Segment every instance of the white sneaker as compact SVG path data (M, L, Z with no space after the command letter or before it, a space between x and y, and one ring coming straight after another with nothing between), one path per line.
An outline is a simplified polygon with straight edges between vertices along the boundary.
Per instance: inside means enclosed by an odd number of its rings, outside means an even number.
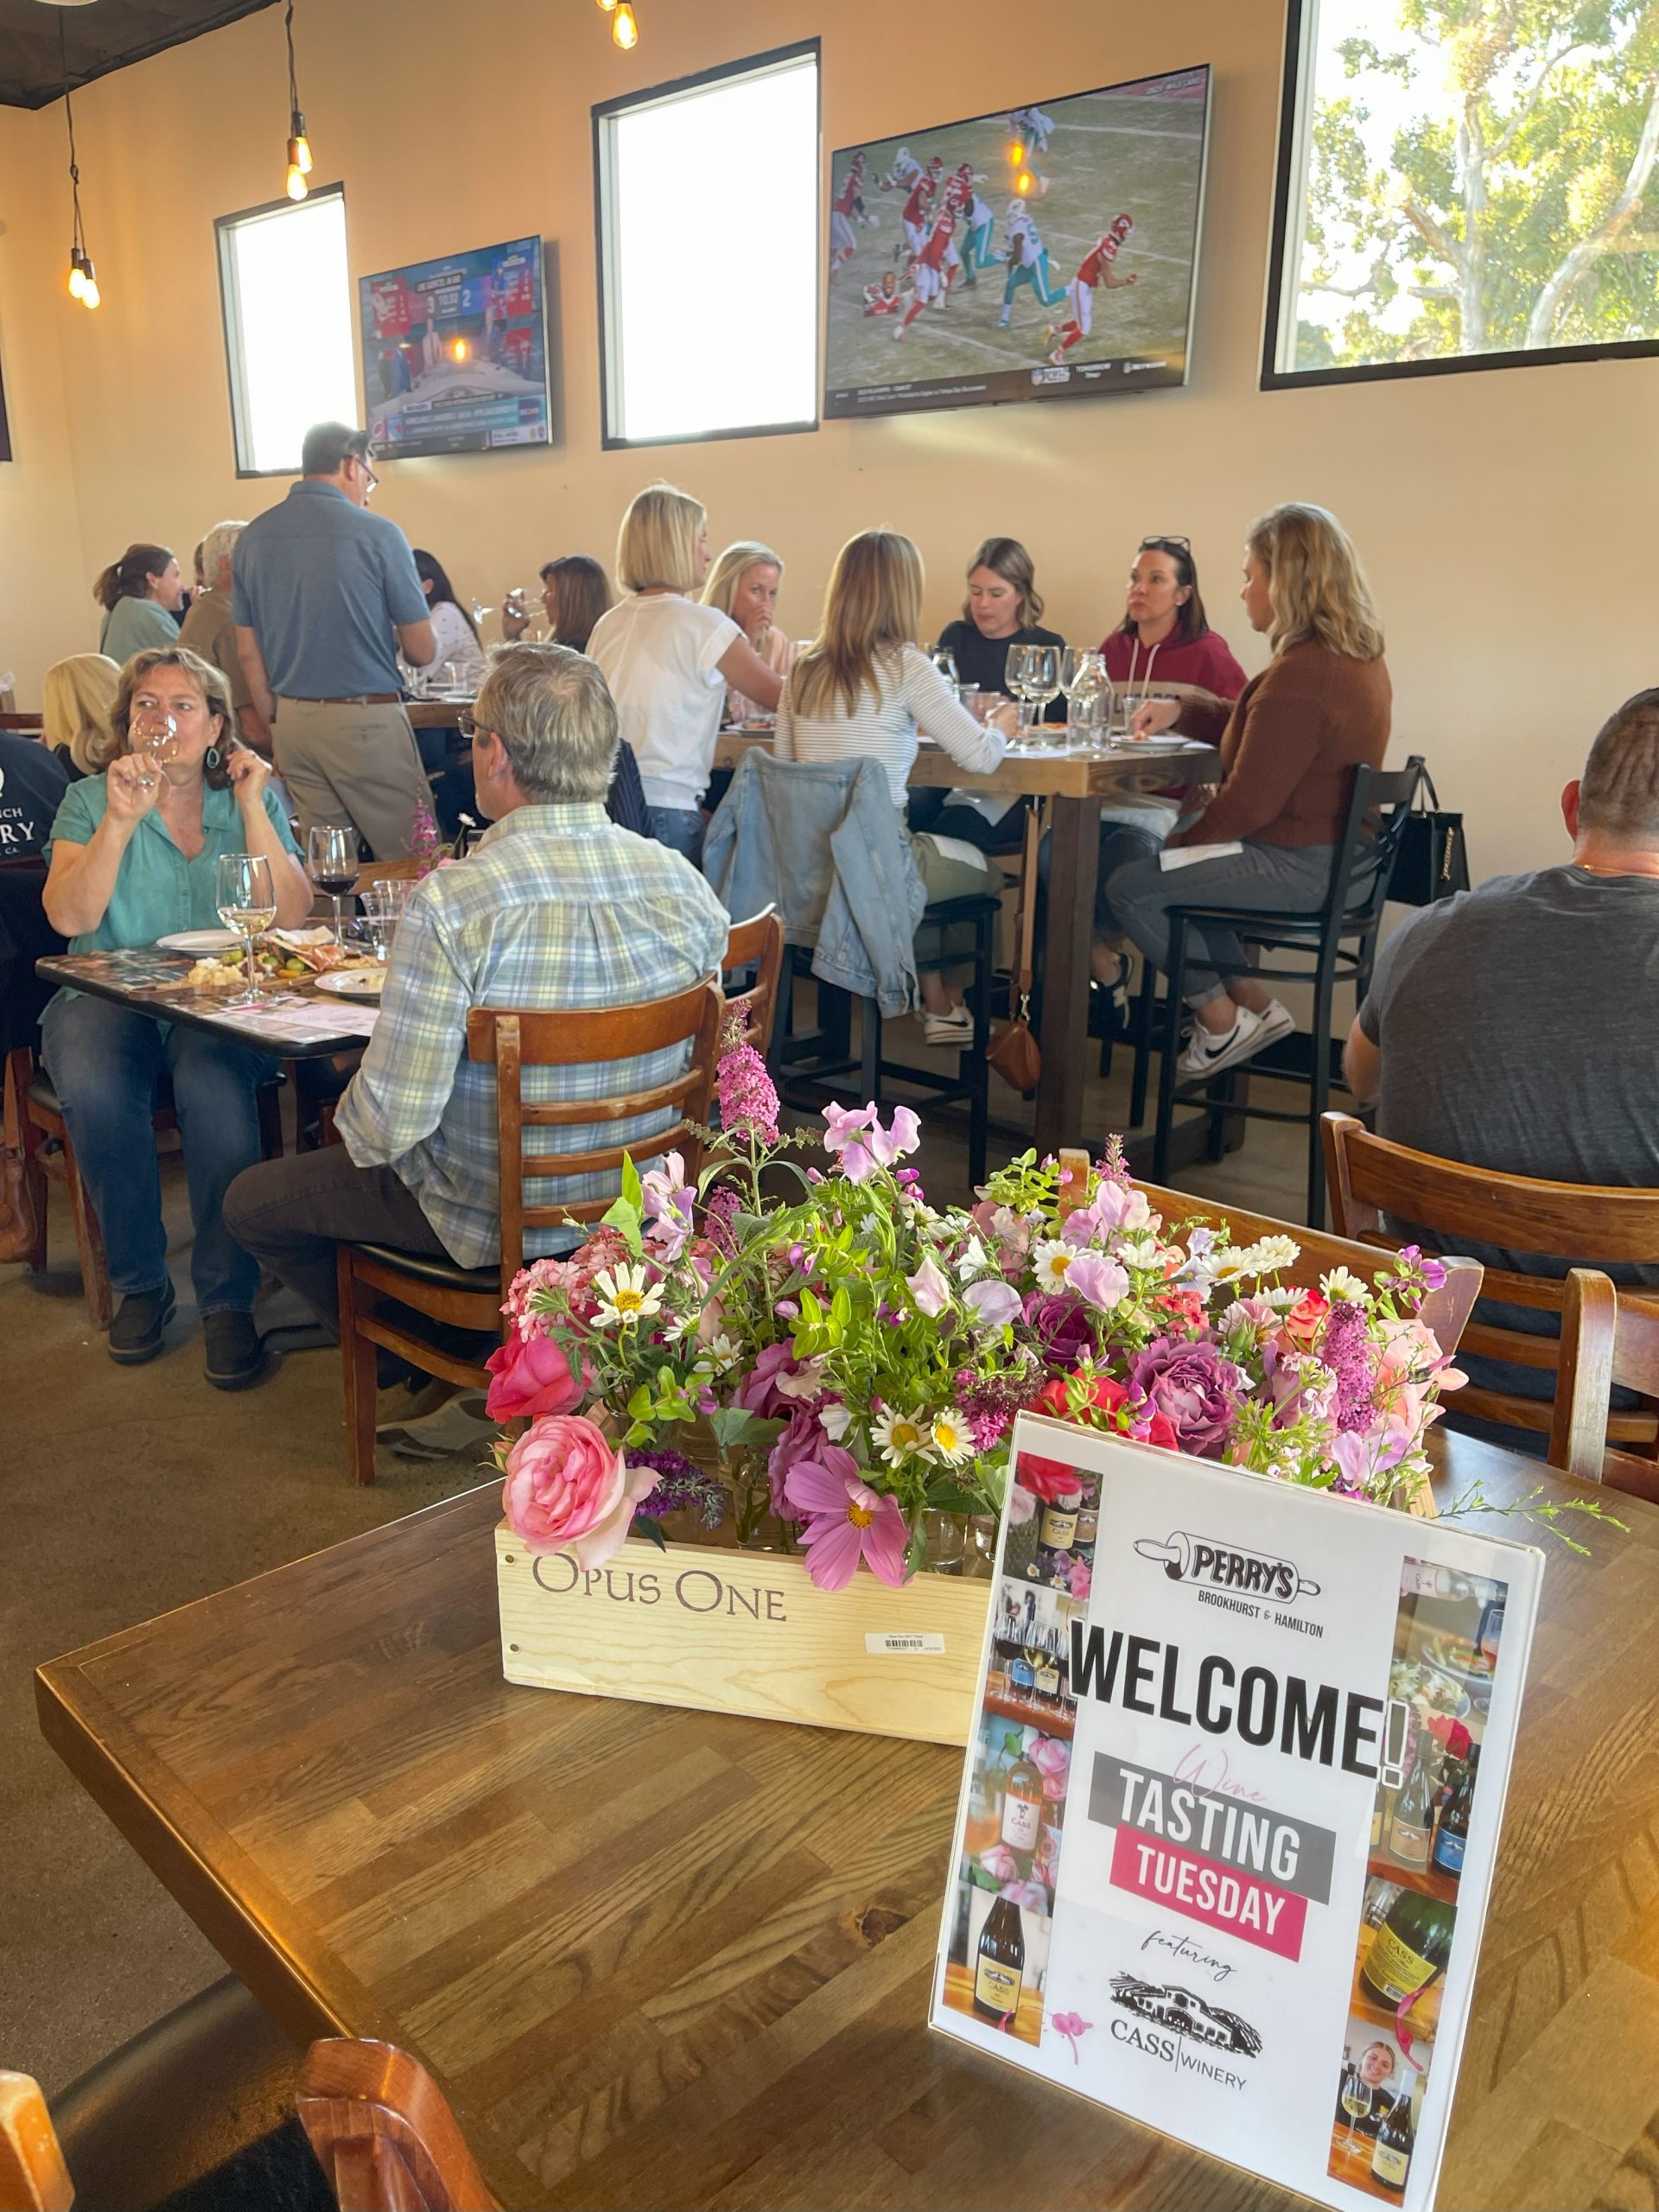
M1293 1018L1282 1004L1274 999L1263 1014L1241 1006L1233 1028L1221 1036L1212 1034L1200 1022L1195 1022L1190 1041L1177 1063L1178 1075L1183 1079L1198 1078L1215 1074L1251 1058L1294 1028Z
M399 1421L386 1422L377 1427L377 1441L399 1457L413 1459L447 1458L485 1444L493 1426L486 1412L486 1394L473 1389L462 1389L434 1410Z
M974 1033L973 1018L966 1005L953 1008L948 1014L928 1013L924 1017L924 1039L929 1046L961 1047L971 1046Z

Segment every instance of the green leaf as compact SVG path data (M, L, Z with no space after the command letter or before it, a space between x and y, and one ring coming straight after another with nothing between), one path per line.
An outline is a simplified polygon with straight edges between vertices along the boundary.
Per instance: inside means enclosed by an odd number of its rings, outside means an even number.
M625 1153L622 1169L621 1185L621 1198L639 1216L643 1211L643 1191L640 1177L630 1154Z
M642 1535L664 1553L669 1549L660 1522L656 1518L636 1511L630 1532Z
M602 1224L614 1228L622 1235L631 1251L637 1258L642 1252L641 1216L637 1204L631 1204L625 1194L614 1201L601 1217Z
M735 1446L771 1442L786 1426L781 1419L759 1416L745 1408L717 1408L708 1416L711 1430L721 1448L729 1450Z

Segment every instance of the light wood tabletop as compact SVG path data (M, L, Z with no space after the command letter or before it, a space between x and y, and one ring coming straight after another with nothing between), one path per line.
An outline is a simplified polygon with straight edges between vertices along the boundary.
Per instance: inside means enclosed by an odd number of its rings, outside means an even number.
M1010 752L995 768L986 774L969 774L941 747L924 741L919 747L907 779L911 788L960 788L1006 796L1053 797L1084 801L1219 781L1220 755L1216 748L1194 741L1179 741L1179 748L1128 741L1087 754L1050 749ZM748 751L771 747L771 729L723 729L716 742L715 766L734 769Z
M39 1716L48 1738L232 1967L297 2039L336 2033L388 2038L421 2058L442 2085L489 2183L505 2205L548 2207L1280 2207L1286 2195L938 2037L925 2024L962 1755L943 1748L508 1687L500 1674L491 1530L499 1506L491 1484L91 1646L39 1670ZM1455 2207L1652 2205L1659 2167L1659 1507L1610 1497L1630 1530L1592 1529L1592 1558L1550 1550L1503 1840L1440 2201ZM1441 1493L1479 1477L1497 1500L1567 1487L1532 1463L1459 1438L1442 1446Z

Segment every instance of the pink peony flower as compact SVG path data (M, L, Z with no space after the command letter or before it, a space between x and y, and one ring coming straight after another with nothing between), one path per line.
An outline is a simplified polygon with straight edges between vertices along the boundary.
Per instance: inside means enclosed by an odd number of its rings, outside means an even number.
M852 1454L844 1448L825 1441L813 1459L797 1461L785 1483L785 1497L807 1522L803 1539L810 1578L818 1587L836 1591L847 1586L862 1558L879 1578L896 1588L905 1582L906 1522L895 1499L876 1493L862 1479Z
M516 1533L532 1551L570 1550L584 1570L601 1566L623 1543L639 1504L652 1492L659 1477L652 1466L629 1471L621 1453L594 1423L582 1417L559 1414L539 1417L508 1452L503 1496L503 1513Z
M564 1351L550 1337L514 1335L491 1355L485 1363L492 1377L486 1402L489 1417L499 1421L566 1414L580 1404L592 1382L588 1373L573 1374Z

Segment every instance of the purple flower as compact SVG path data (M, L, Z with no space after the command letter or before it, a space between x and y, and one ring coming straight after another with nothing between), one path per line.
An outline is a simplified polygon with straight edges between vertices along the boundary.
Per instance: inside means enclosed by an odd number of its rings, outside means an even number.
M694 1510L706 1529L718 1527L727 1510L727 1491L719 1480L670 1448L629 1449L626 1459L630 1468L647 1466L657 1470L658 1478L644 1507L654 1520L675 1510Z
M894 1109L890 1127L884 1128L874 1103L855 1111L833 1103L822 1110L827 1125L823 1143L827 1151L839 1157L840 1172L854 1183L865 1181L877 1166L890 1167L901 1155L916 1150L919 1142L919 1120L912 1109L902 1105Z
M764 1418L789 1418L802 1401L779 1389L780 1377L795 1376L801 1370L788 1341L765 1346L734 1394L734 1405Z
M722 1185L711 1189L704 1202L705 1229L710 1241L725 1257L735 1256L736 1245L731 1224L741 1208L741 1198L735 1190Z
M1366 1314L1357 1304L1341 1299L1333 1303L1323 1329L1318 1356L1336 1380L1333 1412L1338 1432L1362 1431L1370 1425L1374 1410L1374 1364Z
M779 1097L760 1053L745 1043L724 1052L717 1066L717 1090L722 1129L728 1135L745 1133L766 1145L778 1141Z
M1096 1351L1096 1337L1087 1306L1070 1294L1032 1292L1024 1303L1024 1317L1046 1365L1055 1373L1068 1372Z
M825 1439L816 1412L798 1402L790 1413L786 1427L774 1441L768 1457L768 1476L772 1511L779 1520L797 1521L801 1517L800 1510L788 1501L785 1485L797 1462L807 1458L817 1459Z
M1166 1416L1183 1450L1200 1455L1217 1450L1231 1429L1242 1395L1242 1379L1237 1370L1218 1352L1213 1343L1162 1337L1132 1359L1128 1379L1132 1390L1143 1395L1154 1410Z

